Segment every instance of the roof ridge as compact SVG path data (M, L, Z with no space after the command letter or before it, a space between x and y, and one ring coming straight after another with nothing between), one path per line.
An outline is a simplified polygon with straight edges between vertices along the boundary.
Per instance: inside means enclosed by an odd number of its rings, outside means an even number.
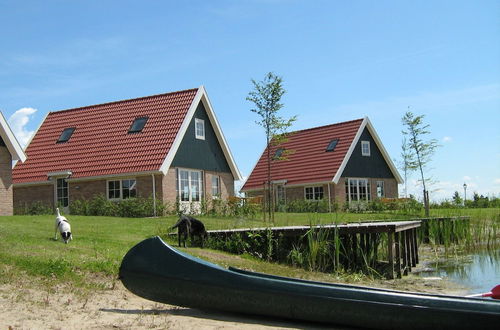
M288 132L287 134L293 134L297 133L302 132L324 128L337 125L350 123L364 120L364 118L360 118L356 119L347 121L330 124L314 127L305 129Z
M171 94L184 93L197 90L200 88L199 87L195 88L194 88L176 91L164 93L155 94L146 96L139 97L127 99L108 102L101 103L73 108L58 110L53 111L49 111L49 114L55 113L59 113L69 111L73 111L80 110L88 108L102 106L107 105L116 104L138 100L150 98L169 95Z

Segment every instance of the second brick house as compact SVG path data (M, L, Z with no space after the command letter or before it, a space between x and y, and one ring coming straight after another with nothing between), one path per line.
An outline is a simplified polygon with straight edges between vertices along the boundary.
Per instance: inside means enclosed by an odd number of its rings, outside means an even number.
M48 206L68 208L72 201L89 199L96 195L104 195L107 199L117 201L129 198L154 196L163 203L174 203L178 201L185 212L195 212L204 198L226 198L234 195L234 180L240 180L241 176L216 117L203 85L199 88L60 111L50 112L40 126L26 150L28 160L15 166L13 173L15 207L23 207L35 202L42 202Z
M286 142L270 148L271 162L271 181L274 193L274 199L277 204L284 203L294 200L316 201L325 200L330 204L336 203L359 207L374 199L383 197L398 198L398 184L402 183L402 179L369 119L365 118L288 133ZM241 189L248 196L264 196L263 190L268 181L267 172L267 149L265 149L253 170ZM282 159L281 154L285 155L288 149L289 155Z

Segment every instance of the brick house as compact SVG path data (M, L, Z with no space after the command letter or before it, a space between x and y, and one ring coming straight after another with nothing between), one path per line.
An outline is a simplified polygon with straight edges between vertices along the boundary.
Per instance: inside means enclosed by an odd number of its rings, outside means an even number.
M13 195L12 172L12 167L13 161L19 161L23 162L26 160L26 156L22 148L15 137L2 113L0 111L0 215L4 216L13 214Z
M270 152L272 158L271 167L271 179L273 194L276 203L284 203L288 201L300 199L311 201L326 200L330 206L335 202L342 204L347 203L351 206L363 204L378 197L394 198L398 197L398 185L402 180L369 119L366 118L298 131L289 133L287 140L279 145L271 147ZM248 196L263 196L263 188L267 180L267 147L241 189ZM289 155L282 159L278 157L288 149Z
M72 201L89 199L100 194L113 201L136 197L148 198L152 196L164 203L175 203L177 198L185 212L194 212L204 198L226 198L234 195L234 181L242 178L235 163L204 88L199 88L48 113L26 150L29 159L13 169L14 193L14 207L22 207L38 201L52 207L59 206L67 209Z

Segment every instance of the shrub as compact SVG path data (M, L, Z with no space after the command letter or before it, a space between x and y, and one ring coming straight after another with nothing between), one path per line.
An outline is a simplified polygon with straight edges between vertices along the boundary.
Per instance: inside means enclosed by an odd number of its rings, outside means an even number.
M51 205L48 205L40 201L36 201L28 205L27 203L23 206L16 207L14 210L14 214L19 215L46 215L53 214L53 209Z
M84 215L107 216L130 217L144 217L153 216L154 213L153 198L132 198L119 201L110 201L106 199L104 195L96 195L90 200L76 200L71 202L70 207L70 213L73 214ZM163 216L167 210L167 206L156 200L156 216Z

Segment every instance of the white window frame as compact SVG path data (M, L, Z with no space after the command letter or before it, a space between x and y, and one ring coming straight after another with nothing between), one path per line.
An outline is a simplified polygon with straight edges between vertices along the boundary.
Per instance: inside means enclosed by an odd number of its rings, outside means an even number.
M371 155L370 146L370 141L361 141L361 148L362 156L369 156Z
M305 187L304 188L304 199L308 201L319 201L323 199L324 199L324 190L323 186L307 186ZM312 198L308 198L307 188L308 189L312 189ZM321 193L322 197L320 198L316 198L318 194L319 194ZM321 192L318 190L320 190L321 187Z
M136 178L123 178L121 179L113 179L107 180L106 185L106 196L108 200L114 201L118 201L131 198L136 198L137 196L137 182ZM123 181L131 181L133 180L134 182L132 186L135 191L135 196L124 198L123 195ZM119 197L110 198L109 193L110 193L109 184L111 182L119 182L119 188L118 186L119 193Z
M382 181L378 180L377 182L376 180L376 193L378 198L384 198L385 196L385 185L384 181Z
M195 135L196 139L205 140L205 122L203 119L195 118Z
M371 190L370 192L371 186L369 178L346 178L345 180L347 186L346 197L349 202L369 202L371 199ZM351 187L355 188L355 195L356 199L353 199L351 195L353 195L354 191L351 191ZM366 188L365 193L362 193L360 188ZM365 195L366 198L362 199L361 198L362 195Z
M212 199L217 199L221 198L221 187L220 182L221 184L220 177L221 176L216 175L212 175L211 183ZM215 182L215 186L214 184Z
M66 178L62 177L64 178L56 178L56 200L58 207L62 207L65 208L69 206L69 185ZM62 183L62 185L59 184Z
M178 168L178 176L177 180L178 184L178 193L179 201L185 203L190 202L188 203L195 202L201 202L204 196L203 187L203 171ZM188 174L187 178L188 182L187 189L187 194L188 200L183 200L182 195L183 191L182 186L183 181L181 178L183 172ZM198 200L194 200L193 195L194 195L193 186L194 183L196 183L196 187L199 188L198 196L199 196ZM193 173L199 174L196 182L193 177Z

